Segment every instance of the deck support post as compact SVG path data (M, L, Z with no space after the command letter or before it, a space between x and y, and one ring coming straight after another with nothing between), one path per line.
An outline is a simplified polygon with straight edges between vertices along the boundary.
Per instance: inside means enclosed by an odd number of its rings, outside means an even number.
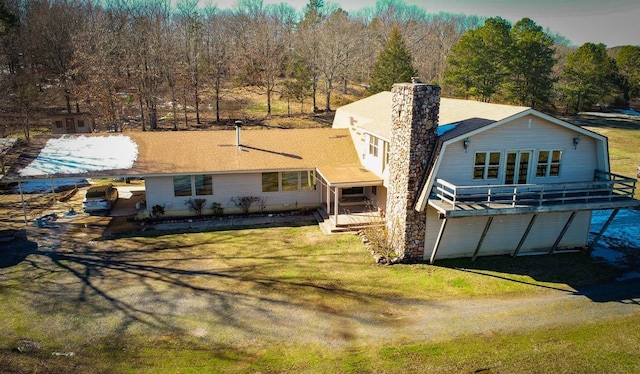
M512 255L514 257L518 256L519 252L532 228L535 222L538 215L537 213L532 216L532 217L520 241L517 247Z
M471 260L475 261L477 257L484 240L492 223L494 217L493 216L489 216L486 224L482 234L475 250Z
M437 251L439 248L447 223L448 219L444 218L441 225L438 236L433 249L430 259L430 264L433 264L434 262Z
M592 242L588 247L589 252L593 251L595 245L600 239L608 227L609 225L617 214L619 212L620 208L615 208L603 226Z
M565 224L559 235L549 252L550 255L553 255L559 244L562 239L568 230L568 229L572 223L577 213L576 211L572 212L569 218Z

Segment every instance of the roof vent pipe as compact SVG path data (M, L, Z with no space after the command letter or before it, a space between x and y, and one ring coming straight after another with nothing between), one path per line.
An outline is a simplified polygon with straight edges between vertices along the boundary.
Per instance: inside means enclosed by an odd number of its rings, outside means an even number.
M237 120L236 122L235 120L236 136L236 144L238 147L241 146L241 139L240 134L242 125L242 121Z

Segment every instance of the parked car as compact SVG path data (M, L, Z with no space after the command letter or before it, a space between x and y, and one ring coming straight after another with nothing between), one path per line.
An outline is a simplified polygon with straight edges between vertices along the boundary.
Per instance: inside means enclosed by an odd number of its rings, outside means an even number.
M118 198L118 190L110 183L108 184L93 186L88 189L82 203L83 211L87 213L105 213L111 210Z

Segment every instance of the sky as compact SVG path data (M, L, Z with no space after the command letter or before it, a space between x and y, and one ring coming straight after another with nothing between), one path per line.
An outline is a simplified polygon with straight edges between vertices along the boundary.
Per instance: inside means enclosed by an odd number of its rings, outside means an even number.
M421 6L431 13L448 12L489 17L499 16L514 23L525 17L531 18L539 25L563 36L570 40L573 45L579 46L586 42L602 43L610 47L625 45L640 45L640 0L634 0L508 0L404 0L405 4ZM325 3L338 3L344 10L351 11L374 6L377 0L343 0L333 1L325 0ZM309 0L263 0L264 5L285 2L300 10L307 4ZM238 0L207 0L223 9L232 8Z

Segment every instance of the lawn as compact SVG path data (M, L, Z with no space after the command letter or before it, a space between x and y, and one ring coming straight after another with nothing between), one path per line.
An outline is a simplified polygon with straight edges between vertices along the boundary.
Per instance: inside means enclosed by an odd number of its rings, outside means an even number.
M521 297L573 292L590 284L616 276L620 270L596 263L583 254L517 258L503 257L442 261L437 266L413 265L376 266L356 235L324 236L315 224L295 227L276 227L201 233L133 237L105 240L79 228L58 240L53 232L31 239L39 243L24 243L23 250L2 248L6 255L0 264L0 367L10 372L371 372L439 371L454 372L491 368L501 371L552 371L548 359L562 357L559 367L569 371L597 369L623 371L640 364L637 354L620 362L618 355L635 349L640 340L637 332L627 333L624 326L640 322L638 314L597 324L598 336L588 333L593 326L578 324L512 335L463 333L459 338L418 325L411 315L456 300L517 300ZM31 352L19 353L15 350L24 340L39 346ZM585 361L580 355L593 353L597 346L599 359Z

